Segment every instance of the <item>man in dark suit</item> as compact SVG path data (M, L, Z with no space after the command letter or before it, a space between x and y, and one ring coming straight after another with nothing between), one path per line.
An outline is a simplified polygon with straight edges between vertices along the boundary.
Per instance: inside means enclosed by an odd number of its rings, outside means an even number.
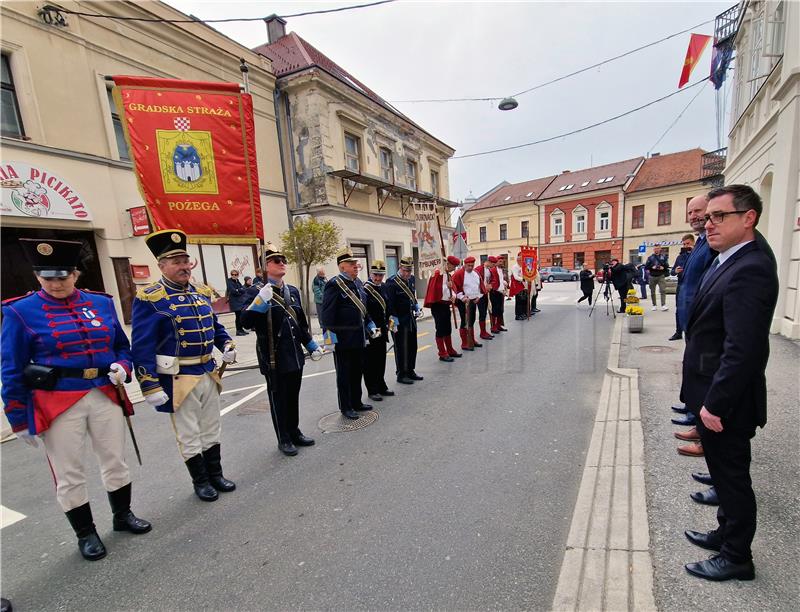
M687 530L684 535L694 544L720 553L706 560L684 566L690 574L710 580L754 579L751 545L756 529L756 501L750 478L750 441L758 427L765 426L767 395L765 371L769 355L769 330L778 295L778 282L775 260L756 238L755 228L762 211L762 200L749 186L731 185L711 191L705 217L708 243L718 254L702 279L688 314L686 330L687 345L683 365L682 395L688 407L699 415L698 427L710 474L719 497L718 528L706 533Z
M366 303L366 294L362 282L357 278L358 262L349 249L344 249L336 256L340 273L326 283L323 293L323 299L319 316L321 325L326 331L326 335L335 346L334 356L337 384L339 408L345 418L359 419L359 411L371 410L372 406L361 403L361 385L364 353L368 338L377 338L381 333L369 316Z
M415 279L412 273L413 269L413 258L405 257L400 260L398 272L387 281L385 291L386 299L389 312L394 319L395 327L393 334L397 382L404 384L411 384L415 381L421 381L424 377L418 375L415 371L418 346L417 341L417 319L421 314L415 291Z

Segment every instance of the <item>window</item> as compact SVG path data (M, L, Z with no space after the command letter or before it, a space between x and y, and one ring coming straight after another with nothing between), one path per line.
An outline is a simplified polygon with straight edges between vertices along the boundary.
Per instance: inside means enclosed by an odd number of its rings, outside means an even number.
M671 201L658 202L658 226L671 224L671 208L672 204Z
M8 55L2 54L2 112L0 113L2 117L2 135L17 138L24 138L24 131L17 98L9 63Z
M486 242L487 240L487 230L486 226L483 226L479 227L479 241L482 242Z
M583 181L585 182L581 183L581 187L587 187L585 186L589 185L590 181Z
M407 161L406 166L407 184L408 188L414 191L417 191L417 166L416 162L412 161Z
M561 267L563 264L562 255L561 253L557 253L552 255L552 266L555 267Z
M368 280L368 276L370 256L370 245L366 244L351 244L350 248L354 258L356 258L360 267L358 274L359 278L363 281Z
M385 246L385 256L387 268L387 277L390 277L397 273L399 268L400 248L396 246Z
M439 196L439 172L431 170L430 174L431 186L431 193L435 196Z
M602 269L603 265L609 262L611 258L611 251L607 250L601 251L595 251L595 269Z
M504 201L510 201L512 197L512 196L509 195L504 198Z
M563 217L553 217L553 236L563 236Z
M585 260L585 256L584 252L574 252L574 262L573 269L581 269L582 266Z
M569 185L565 185L559 188L559 191L563 191L572 189L574 186L574 184L567 184Z
M529 221L522 221L521 224L521 237L525 238L529 236Z
M360 172L360 139L352 134L345 133L345 151L346 169L358 173Z
M605 183L606 182L611 182L609 181L613 180L614 176L608 176L610 177L605 177L597 180L596 183L597 184Z
M486 263L488 256L487 254L481 254L479 257L480 263L481 265Z
M637 266L642 263L642 258L637 249L629 249L629 261L633 264Z
M388 148L382 147L379 150L380 155L381 175L384 181L390 183L394 183L394 174L392 154Z
M598 231L609 231L610 227L610 213L607 211L602 211L599 215L599 227Z
M107 92L109 107L111 112L111 116L114 129L119 159L125 161L130 161L130 156L126 140L125 139L123 126L112 95L112 91L108 88Z
M644 221L645 205L632 206L632 229L643 228L644 226Z
M585 214L581 213L576 215L575 222L575 234L586 234L586 219Z
M686 198L685 215L685 221L688 225L689 221L688 210L688 206L689 202L693 199L692 197L688 197Z
M500 224L499 227L499 232L500 240L507 240L507 224Z

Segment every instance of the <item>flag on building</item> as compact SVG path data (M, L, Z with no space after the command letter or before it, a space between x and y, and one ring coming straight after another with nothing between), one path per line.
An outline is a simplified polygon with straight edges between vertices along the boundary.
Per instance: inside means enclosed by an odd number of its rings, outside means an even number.
M432 274L435 270L443 265L443 250L436 204L431 202L414 203L416 234L416 245L418 249L418 268L422 277L426 277Z
M720 89L726 78L728 68L732 59L734 50L732 37L720 46L714 46L712 52L710 79L716 90Z
M712 37L707 35L697 34L691 34L689 44L680 78L678 87L681 88L688 82L692 71L699 61L704 51Z
M264 236L260 205L252 98L241 92L237 83L197 82L134 76L114 76L114 98L119 110L139 186L155 230L180 228L197 242L218 240L224 236L226 241L256 242Z

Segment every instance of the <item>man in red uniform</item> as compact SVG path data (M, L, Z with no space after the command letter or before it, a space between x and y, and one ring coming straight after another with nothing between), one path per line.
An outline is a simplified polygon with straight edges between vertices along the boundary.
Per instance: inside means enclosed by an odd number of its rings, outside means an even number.
M487 274L488 280L486 284L489 291L488 298L491 304L491 333L496 334L506 330L502 325L502 315L504 308L504 304L505 290L507 286L507 278L501 264L502 260L490 255L488 259Z
M474 335L474 324L477 304L485 292L485 286L481 276L474 267L475 257L470 256L464 259L464 266L455 271L452 277L453 286L456 296L456 303L461 317L460 332L462 343L461 349L472 351L476 347L482 347L481 343L476 342Z
M478 320L480 331L480 338L486 340L495 338L492 334L487 331L486 323L489 305L489 287L491 270L496 264L496 258L490 255L484 264L479 265L474 268L475 272L479 275L482 283L482 294L477 303L477 308Z
M454 350L451 339L452 330L451 319L452 306L456 299L451 276L453 272L460 263L459 259L453 256L449 256L446 261L444 275L438 268L428 283L424 306L430 309L434 320L436 342L440 361L451 362L463 355Z

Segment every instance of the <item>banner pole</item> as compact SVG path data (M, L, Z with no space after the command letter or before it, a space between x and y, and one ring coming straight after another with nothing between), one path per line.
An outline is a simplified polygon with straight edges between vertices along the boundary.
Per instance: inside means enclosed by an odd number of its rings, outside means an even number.
M436 209L436 205L434 202L434 212L437 226L440 238L440 244L442 256L443 282L449 282L449 275L446 270L446 253L441 226ZM452 300L450 302L451 315L452 314L455 328L458 328L458 324L454 304ZM451 293L452 295L452 288Z

